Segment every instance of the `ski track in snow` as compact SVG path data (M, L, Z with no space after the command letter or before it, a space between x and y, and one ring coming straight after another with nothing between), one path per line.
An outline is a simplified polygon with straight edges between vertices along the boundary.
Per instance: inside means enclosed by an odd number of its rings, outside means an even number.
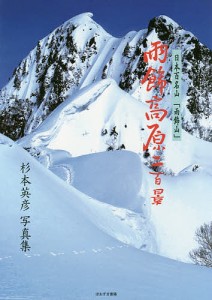
M77 250L72 250L69 252L56 252L58 253L51 251L42 255L37 253L31 254L25 253L24 256L28 258L34 257L38 257L46 255L53 256L70 255L82 255L88 253L99 253L103 252L112 251L118 248L121 249L122 249L125 247L129 247L129 245L125 244L124 245L112 246L107 246L103 248L93 248L89 250L81 250L75 251ZM0 262L4 260L13 259L14 256L13 256L9 255L11 256L6 256L0 257ZM1 300L1 297L0 299Z

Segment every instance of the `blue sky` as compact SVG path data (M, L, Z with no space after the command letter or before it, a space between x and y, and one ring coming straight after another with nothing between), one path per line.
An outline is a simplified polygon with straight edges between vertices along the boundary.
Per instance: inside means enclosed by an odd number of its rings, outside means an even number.
M200 41L207 46L212 49L212 20L211 16L212 8L212 0L177 0L173 1L169 0L107 0L40 0L33 1L29 0L0 0L0 88L7 82L14 69L36 44L38 40L44 37L56 27L77 14L88 11L94 14L94 20L105 28L108 32L117 37L119 37L131 30L139 30L147 27L150 19L159 15L164 14L170 17L185 28L195 34Z

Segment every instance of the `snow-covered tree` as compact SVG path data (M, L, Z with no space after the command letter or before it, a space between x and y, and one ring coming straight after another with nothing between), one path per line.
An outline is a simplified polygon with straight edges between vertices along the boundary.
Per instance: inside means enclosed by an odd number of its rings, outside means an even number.
M192 250L189 254L190 258L194 261L195 264L201 265L209 267L212 267L212 222L208 223L210 224L205 224L205 223L197 229L195 234L195 238L199 245L200 245L199 248Z

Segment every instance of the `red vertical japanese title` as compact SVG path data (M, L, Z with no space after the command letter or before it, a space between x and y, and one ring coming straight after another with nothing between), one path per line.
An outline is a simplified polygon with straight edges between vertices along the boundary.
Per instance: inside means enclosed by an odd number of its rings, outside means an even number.
M144 53L144 60L146 63L150 61L155 61L159 62L159 66L156 70L150 66L149 67L145 75L141 81L141 85L146 83L146 91L149 92L157 88L158 93L149 100L145 101L149 106L149 111L145 115L147 121L153 123L146 126L149 130L149 135L146 144L143 144L143 151L148 151L150 144L152 147L156 154L153 157L153 161L151 167L155 170L157 170L157 167L162 167L163 163L161 159L162 154L165 149L164 142L165 138L165 134L161 132L160 125L163 120L167 115L167 110L160 108L160 102L163 100L164 90L168 82L165 79L163 65L166 62L168 53L168 45L162 44L160 40L155 42L151 43L151 50ZM154 182L156 187L153 191L152 199L152 203L157 205L161 204L164 198L164 190L161 186L161 176L163 172L156 171L154 172L148 172L154 176Z

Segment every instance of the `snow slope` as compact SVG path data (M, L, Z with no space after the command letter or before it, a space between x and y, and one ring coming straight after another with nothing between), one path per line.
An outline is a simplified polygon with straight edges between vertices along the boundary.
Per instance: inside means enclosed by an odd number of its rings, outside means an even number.
M112 79L103 80L84 89L73 98L69 98L56 109L47 120L42 123L40 127L31 134L23 138L20 143L26 147L30 146L34 147L47 146L52 149L62 149L70 152L73 156L77 156L94 152L104 151L111 147L114 149L120 148L123 143L128 150L142 149L142 142L141 144L142 133L143 115L147 109L144 104L140 103L121 90ZM112 131L115 126L119 135L113 134Z
M158 254L184 261L189 261L188 252L199 246L194 240L195 230L203 224L211 222L212 216L211 187L211 175L203 169L199 170L200 171L186 173L175 176L163 176L161 185L164 190L164 200L162 204L158 206L152 205L151 210L151 217L150 219L155 227L156 235L156 240L158 247ZM153 196L154 180L148 172L148 170L144 167L142 171L143 177L147 183L148 189L146 196L150 203L151 201L150 197Z
M117 292L117 299L123 300L127 299L138 300L142 299L147 300L174 299L179 300L200 299L209 300L212 291L211 282L211 270L205 268L177 262L130 247L128 241L124 244L110 236L113 231L127 234L122 221L118 221L112 212L116 208L99 202L79 192L62 181L53 174L40 165L24 151L7 138L1 135L0 153L1 157L0 222L0 299L32 299L77 300L96 299L96 293ZM30 214L31 218L30 231L31 236L30 241L32 249L25 255L19 251L20 235L20 181L21 177L20 166L24 162L29 162L31 169L29 175L31 181Z
M69 98L63 103L32 133L17 142L24 147L38 148L42 153L42 147L47 147L51 149L67 150L72 156L76 156L109 150L127 149L136 153L143 154L143 144L147 141L150 131L146 126L155 123L155 118L151 122L146 120L145 113L149 111L148 106L136 100L118 87L114 80L109 79L103 80L84 89L73 98ZM166 134L164 145L166 148L163 153L165 167L168 172L178 173L190 165L196 164L205 167L209 171L212 166L211 160L212 144L193 137L182 129L182 142L176 142L172 141L172 122L168 119L164 119L160 124L161 131ZM150 156L153 156L155 152L152 147L155 145L150 144L149 149ZM148 164L150 158L143 158L143 161Z
M162 205L156 206L152 205L152 200L154 185L154 177L149 174L149 169L142 164L138 156L134 153L128 153L128 151L121 151L100 153L87 155L74 158L60 150L46 150L47 154L41 157L40 161L45 164L44 158L48 157L48 168L68 183L90 196L107 203L132 210L135 212L141 212L146 221L155 232L154 239L157 246L155 253L179 260L185 261L189 261L188 253L194 248L198 246L194 239L194 234L197 228L205 222L210 222L212 217L212 206L210 194L211 180L211 167L207 168L203 163L196 171L192 171L194 165L192 165L175 176L171 175L162 176L162 182L161 187L164 188L165 197ZM120 216L123 220L125 217L120 211ZM132 213L132 222L134 222Z
M10 147L7 142L1 146L2 168L1 174L2 182L8 178L12 178L8 183L2 185L0 193L0 198L5 200L1 201L1 216L0 225L2 229L11 228L10 237L6 244L1 239L2 247L8 251L8 243L11 243L10 248L12 252L19 250L19 238L20 232L18 214L20 214L21 198L21 187L20 183L22 175L20 171L21 162L30 162L32 170L30 177L32 184L30 189L31 193L31 214L34 221L32 224L33 248L36 252L41 240L48 242L42 246L44 252L54 246L56 251L63 251L70 248L72 244L72 240L66 239L61 234L61 228L66 228L66 234L72 237L78 234L75 230L80 230L81 234L74 243L76 246L81 247L85 236L89 239L95 248L101 240L102 230L117 239L133 245L139 248L143 247L150 251L154 251L155 247L154 239L152 238L153 232L152 228L143 216L135 213L123 208L118 208L111 205L99 202L69 186L41 165L26 152L9 141ZM129 153L125 158L128 156L128 162L133 161L133 155ZM92 235L96 236L97 241L92 242ZM6 138L4 136L3 143Z

